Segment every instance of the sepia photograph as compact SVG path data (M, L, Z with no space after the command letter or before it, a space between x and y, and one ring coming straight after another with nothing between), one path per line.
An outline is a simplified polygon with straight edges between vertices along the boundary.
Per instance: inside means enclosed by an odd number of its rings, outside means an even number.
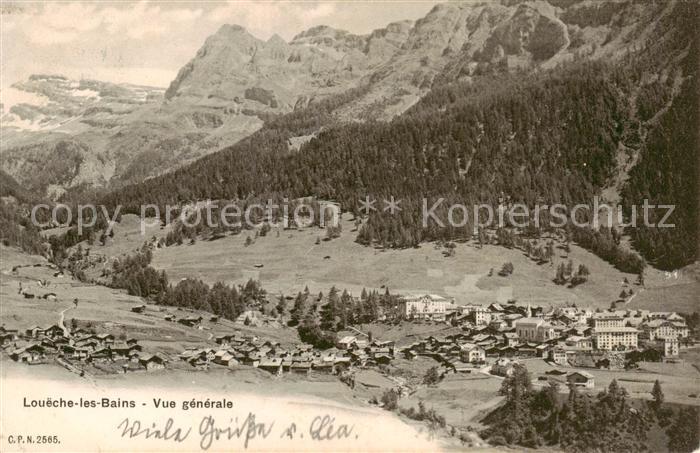
M103 0L0 0L0 452L434 452L438 451L608 453L700 452L700 85L700 0L316 0Z

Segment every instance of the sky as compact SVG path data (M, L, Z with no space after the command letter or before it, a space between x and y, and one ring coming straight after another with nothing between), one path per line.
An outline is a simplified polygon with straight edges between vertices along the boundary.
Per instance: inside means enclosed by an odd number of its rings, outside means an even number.
M276 33L286 40L311 27L324 24L363 35L394 21L423 17L437 1L388 1L378 2L356 1L332 2L228 1L114 1L69 2L61 1L39 2L18 1L12 3L0 0L0 91L6 93L10 85L36 73L61 74L74 79L85 78L166 87L180 68L193 57L206 38L224 24L239 24L258 38L266 39Z

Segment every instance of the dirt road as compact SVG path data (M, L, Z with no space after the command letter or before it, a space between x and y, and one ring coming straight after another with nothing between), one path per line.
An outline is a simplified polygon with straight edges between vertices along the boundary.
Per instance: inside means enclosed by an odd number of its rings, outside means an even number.
M69 329L65 326L64 322L65 318L65 312L73 308L69 306L61 311L60 313L59 311L59 319L58 324L63 330L64 336L69 337L70 333Z

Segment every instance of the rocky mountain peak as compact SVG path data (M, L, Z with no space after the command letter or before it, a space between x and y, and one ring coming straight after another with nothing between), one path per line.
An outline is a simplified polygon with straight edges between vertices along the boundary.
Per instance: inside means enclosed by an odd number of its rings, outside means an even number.
M210 37L215 38L234 38L238 36L252 36L245 27L235 24L224 24Z
M205 51L205 53L211 51L223 51L236 50L249 55L252 51L259 46L264 45L264 42L251 34L243 27L238 25L223 25L216 33L207 38L200 52Z
M285 45L288 43L276 33L275 33L267 40L266 45Z
M331 27L326 25L319 25L311 28L296 35L291 41L296 41L304 39L324 37L329 37L335 39L341 36L348 35L349 32Z

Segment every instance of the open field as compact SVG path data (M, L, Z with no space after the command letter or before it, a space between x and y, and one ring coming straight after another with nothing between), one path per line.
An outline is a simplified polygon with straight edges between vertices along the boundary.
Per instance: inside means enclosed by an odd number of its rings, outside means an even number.
M553 306L575 303L579 306L608 308L624 288L632 288L637 294L623 307L633 309L692 311L697 308L697 295L700 290L700 274L697 264L671 275L648 267L645 273L645 287L623 284L624 278L633 283L637 276L623 273L589 252L573 244L569 255L557 249L554 264L537 265L519 250L495 246L476 247L473 243L458 243L454 257L445 257L441 248L429 242L417 248L397 250L366 247L354 242L357 234L354 224L346 214L343 219L341 237L325 242L325 230L315 227L299 229L273 229L266 236L255 238L255 231L247 231L212 241L200 240L192 244L159 248L154 251L152 265L159 270L165 270L172 284L186 277L198 278L210 284L220 281L230 284L243 284L250 278L259 279L269 293L295 294L307 287L313 292L327 292L332 285L357 295L365 288L383 291L386 287L396 293L433 293L455 298L456 303L489 303L514 299L536 305ZM136 215L124 215L105 245L81 243L83 249L90 248L90 256L104 256L106 260L85 270L88 278L99 278L103 267L112 265L109 259L136 252L148 239L165 237L170 227L150 226L141 234L141 223ZM577 266L582 263L592 272L587 282L572 289L552 283L557 265L569 259ZM499 277L497 272L505 262L513 262L515 270L510 277ZM253 245L245 246L247 236L254 240ZM494 276L488 277L490 269L494 269Z
M626 389L632 398L651 400L651 391L655 380L659 380L662 386L666 402L700 406L700 399L688 395L700 393L700 372L688 364L658 363L640 364L640 369L627 371L553 366L540 358L521 360L531 374L534 383L538 383L537 377L543 376L559 381L562 386L561 391L566 392L565 379L561 376L547 376L545 372L557 369L566 372L577 369L588 372L595 377L595 388L589 391L598 393L608 386L613 379L617 379L618 383Z
M353 223L346 219L342 221L343 232L340 238L316 244L316 240L325 236L324 230L316 228L278 231L274 229L266 236L257 238L254 244L245 247L246 236L254 237L253 231L212 241L199 241L194 244L158 249L154 254L153 267L165 270L173 283L184 277L197 277L208 283L219 281L240 284L251 278L259 279L270 293L294 294L308 286L312 292L326 291L332 286L348 290L357 295L364 288L382 290L387 287L394 293L434 293L455 298L457 303L479 303L504 302L512 298L545 306L575 303L579 306L608 308L619 295L625 277L633 283L637 276L622 273L596 256L574 245L568 256L575 264L585 264L591 272L589 281L573 289L552 283L558 262L566 260L559 249L554 265L539 265L528 259L521 251L497 246L486 246L480 249L471 244L457 244L456 256L447 259L435 244L423 244L418 248L399 250L384 250L362 246L356 243ZM650 268L645 279L649 288L660 286L671 292L671 283L686 284L700 290L700 284L694 278L670 283L663 273ZM487 276L491 267L497 272L505 262L513 262L516 271L509 277ZM644 300L645 309L663 300L663 310L674 310L674 299L658 299L651 293ZM634 299L629 308L638 306ZM682 301L681 308L687 308L687 303Z
M0 275L0 324L10 328L26 329L35 325L45 327L60 322L62 312L64 321L68 327L74 319L83 325L88 323L99 332L108 332L118 336L123 335L137 339L145 348L167 352L181 352L185 347L211 345L214 336L235 330L276 340L283 344L290 344L296 340L296 330L270 327L248 327L221 319L214 323L208 322L211 314L149 304L143 314L131 313L131 308L145 303L141 298L127 295L125 291L77 281L68 275L54 277L55 270L42 257L28 257L14 249L2 247L3 265ZM206 320L200 329L194 329L164 319L169 313L181 318L192 314L200 315ZM23 290L36 297L29 299L19 293L20 283ZM56 294L56 301L44 299L44 294ZM12 262L31 266L11 269L17 265ZM77 307L73 304L73 299L78 299Z
M84 269L87 280L103 282L102 274L105 269L111 269L114 259L124 256L134 254L139 251L144 244L154 238L157 240L166 236L170 230L170 226L154 225L154 219L146 219L142 227L141 221L138 216L132 214L122 215L120 222L112 224L112 237L107 237L103 245L99 239L99 234L91 245L85 240L78 245L84 250L90 250L89 257L91 265ZM67 227L58 227L42 231L42 235L48 237L65 233ZM78 244L70 249L75 250Z
M624 308L635 309L645 309L655 311L675 311L689 313L700 310L700 285L697 281L695 282L654 286L648 285L646 289L628 303Z
M460 427L470 426L476 428L481 427L479 421L502 401L502 397L498 396L497 392L501 384L501 380L494 377L490 377L480 373L475 372L467 375L451 375L434 387L423 387L408 397L400 400L399 405L407 409L411 407L417 409L419 401L423 402L427 409L433 408L439 414L445 417L448 424Z
M700 348L695 348L691 349L688 349L684 351L681 351L680 356L682 358L688 363L698 370L700 373Z
M142 303L140 298L129 296L122 292L99 286L80 283L69 276L54 276L56 270L42 257L28 257L14 249L2 247L2 268L0 276L0 297L2 301L2 308L0 312L0 323L15 328L27 328L33 325L45 326L57 323L60 319L60 313L64 311L66 319L74 316L118 321L127 318L131 307ZM27 298L19 293L20 287L27 293L34 295L34 298ZM44 299L43 296L52 293L56 295L56 301ZM75 309L73 301L76 297L80 304ZM31 267L19 267L12 272L12 268L19 265Z

